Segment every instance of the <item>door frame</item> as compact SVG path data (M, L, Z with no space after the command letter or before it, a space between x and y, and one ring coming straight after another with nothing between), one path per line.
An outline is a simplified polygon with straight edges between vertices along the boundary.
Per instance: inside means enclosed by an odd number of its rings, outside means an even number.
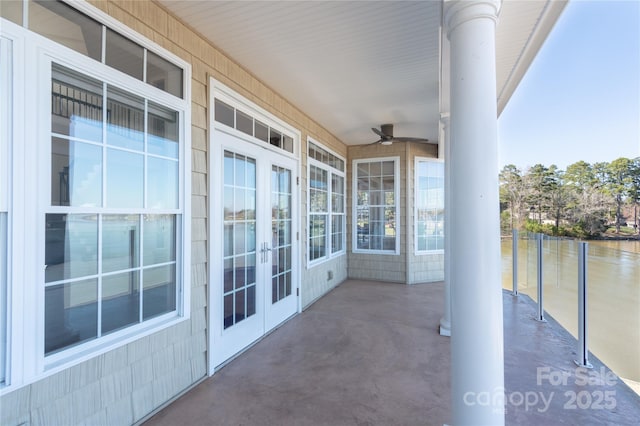
M207 281L209 288L207 299L207 368L209 377L214 374L218 366L214 360L214 354L216 350L218 330L214 328L216 315L220 315L216 298L219 292L213 290L212 286L219 282L222 268L222 248L219 229L223 220L220 205L222 194L222 185L223 149L216 137L216 131L221 131L229 135L278 154L294 161L295 166L292 171L295 175L292 179L292 192L297 202L292 202L293 221L292 226L293 258L292 291L297 293L295 315L301 312L301 247L301 210L300 206L301 194L300 178L302 165L300 159L301 151L301 132L289 124L249 100L214 78L209 76L208 119L208 141L207 150L209 158L207 172L207 217L209 224L207 232ZM251 115L265 124L293 138L293 153L288 152L283 149L275 147L231 127L215 121L214 110L214 102L217 99L229 105ZM248 346L254 343L275 327L268 329ZM239 354L242 350L237 353L231 354L226 362Z

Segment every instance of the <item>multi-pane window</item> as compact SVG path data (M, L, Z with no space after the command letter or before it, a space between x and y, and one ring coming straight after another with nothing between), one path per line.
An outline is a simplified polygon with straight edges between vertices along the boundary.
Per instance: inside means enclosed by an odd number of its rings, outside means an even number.
M61 65L53 64L51 72L51 110L50 205L45 215L45 354L50 354L169 313L176 313L179 284L178 241L182 219L179 200L180 187L179 168L180 115L178 111Z
M345 191L344 160L313 143L309 140L308 193L309 198L308 213L308 255L309 263L316 262L322 259L326 259L335 254L344 252L345 244Z
M183 69L179 67L93 19L63 2L52 0L33 0L27 2L28 15L28 28L54 41L115 69L178 97L183 97ZM2 15L22 24L23 3L19 1L3 2Z
M281 149L290 153L294 153L294 138L264 123L250 115L224 102L219 99L215 99L214 106L214 113L215 121L236 129L246 134L262 141L274 147Z
M431 252L444 250L444 163L436 159L416 159L415 176L415 218L416 240L416 252Z
M353 251L358 252L399 253L399 237L397 217L398 205L398 167L398 158L387 158L386 159L354 160L354 224L355 222Z

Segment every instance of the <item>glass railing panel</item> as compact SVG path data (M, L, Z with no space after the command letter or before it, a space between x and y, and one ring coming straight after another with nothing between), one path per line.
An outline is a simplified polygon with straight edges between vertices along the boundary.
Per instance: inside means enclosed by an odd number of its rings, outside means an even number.
M616 243L619 249L610 249L608 242L589 242L587 291L588 299L588 345L590 352L601 360L620 377L635 382L640 389L640 325L640 250L634 252L639 245L640 241L621 241Z

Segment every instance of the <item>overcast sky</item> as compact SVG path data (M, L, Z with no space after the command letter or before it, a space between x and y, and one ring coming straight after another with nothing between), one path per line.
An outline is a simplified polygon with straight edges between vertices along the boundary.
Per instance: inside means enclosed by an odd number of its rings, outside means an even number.
M499 165L514 164L523 170L539 162L547 166L554 164L564 170L566 166L580 160L589 162L610 161L620 157L634 158L640 156L640 0L606 1L571 0L500 117L498 137L500 158Z

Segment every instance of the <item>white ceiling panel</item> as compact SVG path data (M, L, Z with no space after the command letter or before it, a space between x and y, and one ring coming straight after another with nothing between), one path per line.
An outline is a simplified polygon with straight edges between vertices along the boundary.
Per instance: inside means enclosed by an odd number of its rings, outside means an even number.
M370 143L378 139L369 128L393 122L395 136L412 136L437 141L439 112L439 71L440 31L442 3L438 1L192 1L161 0L162 4L185 23L207 38L215 46L349 145ZM518 1L504 6L498 30L499 35L498 86L518 74L513 71L547 2L543 1Z

